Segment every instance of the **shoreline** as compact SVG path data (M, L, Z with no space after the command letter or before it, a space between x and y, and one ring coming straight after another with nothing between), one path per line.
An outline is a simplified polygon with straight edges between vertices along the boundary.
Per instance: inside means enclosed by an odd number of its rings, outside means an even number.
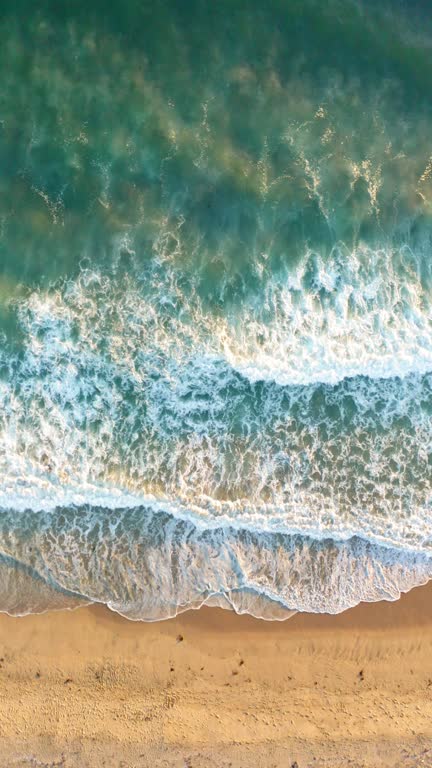
M339 615L297 614L284 622L267 622L212 607L189 612L170 620L153 623L131 622L101 606L15 618L0 614L0 766L54 765L69 768L189 766L193 768L247 768L251 766L335 766L430 766L432 757L432 583L412 590L395 602L364 603Z

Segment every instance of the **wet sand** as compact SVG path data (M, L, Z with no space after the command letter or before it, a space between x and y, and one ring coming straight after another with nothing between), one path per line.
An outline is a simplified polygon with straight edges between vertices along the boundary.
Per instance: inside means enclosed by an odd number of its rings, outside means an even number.
M364 767L418 768L432 765L432 584L412 591L395 603L363 604L339 616L298 615L284 623L267 623L217 609L202 609L163 623L147 624L130 622L100 607L21 618L0 615L0 766L64 766L68 768L131 767L219 768Z

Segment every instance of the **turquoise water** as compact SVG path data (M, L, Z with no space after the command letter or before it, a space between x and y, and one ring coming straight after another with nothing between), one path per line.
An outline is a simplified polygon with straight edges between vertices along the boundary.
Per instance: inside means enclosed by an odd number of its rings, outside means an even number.
M423 3L291 0L194 2L92 2L78 2L1 3L0 33L0 609L17 614L101 601L131 619L155 620L206 602L271 619L286 618L293 610L336 613L363 600L391 599L432 577L432 101L432 13Z

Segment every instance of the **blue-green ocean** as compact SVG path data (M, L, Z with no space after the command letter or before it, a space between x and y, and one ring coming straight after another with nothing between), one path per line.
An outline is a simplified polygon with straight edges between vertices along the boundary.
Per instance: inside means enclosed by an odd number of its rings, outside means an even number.
M270 619L286 618L294 610L337 613L361 601L391 599L432 577L432 5L425 1L316 0L2 0L0 7L0 610L20 614L98 602L132 619L155 620L207 603Z

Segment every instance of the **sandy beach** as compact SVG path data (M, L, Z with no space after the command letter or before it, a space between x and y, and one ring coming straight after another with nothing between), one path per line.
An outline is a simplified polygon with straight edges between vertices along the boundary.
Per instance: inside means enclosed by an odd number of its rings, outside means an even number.
M171 766L181 768L313 767L402 766L409 768L432 765L432 586L415 589L396 603L363 604L339 616L298 615L284 623L267 623L217 609L202 609L165 622L147 624L130 622L100 607L20 618L0 616L0 766L60 766L75 768Z

